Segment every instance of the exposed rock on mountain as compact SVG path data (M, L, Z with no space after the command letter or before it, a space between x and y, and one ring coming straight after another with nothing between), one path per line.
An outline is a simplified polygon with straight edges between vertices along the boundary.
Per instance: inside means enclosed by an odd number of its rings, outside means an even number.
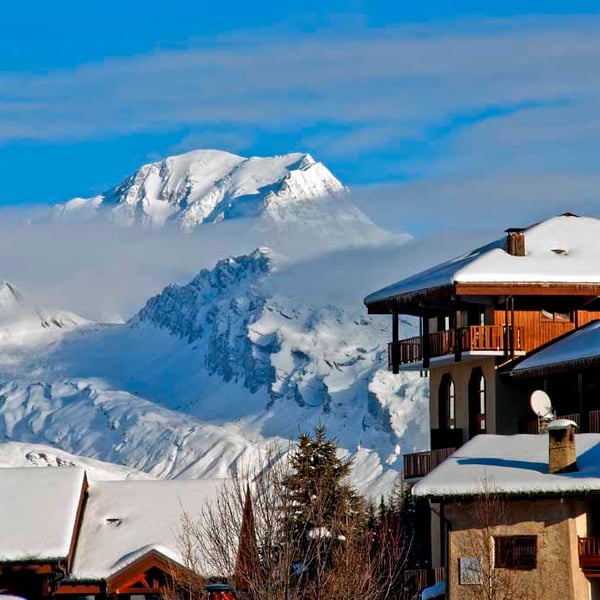
M54 215L58 217L92 218L102 214L121 224L129 225L135 223L155 227L174 222L184 229L191 229L205 222L213 222L239 217L267 216L274 219L284 219L289 208L341 193L345 188L322 163L317 162L308 154L296 153L280 156L246 158L218 150L197 150L143 166L115 187L98 196L88 199L76 198L54 208Z

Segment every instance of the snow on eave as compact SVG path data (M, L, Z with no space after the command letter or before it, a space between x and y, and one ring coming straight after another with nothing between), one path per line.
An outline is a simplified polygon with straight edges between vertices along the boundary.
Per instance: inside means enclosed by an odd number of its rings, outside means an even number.
M526 256L513 256L506 251L506 237L495 240L466 254L427 269L368 295L363 301L369 308L386 303L398 303L410 301L410 296L446 286L460 285L501 286L511 285L524 286L556 285L561 286L580 285L586 287L600 286L600 273L595 258L600 252L600 219L564 214L536 224L525 229L526 247Z
M455 282L455 275L460 269L491 249L501 247L504 243L504 239L499 239L459 256L451 259L410 276L391 285L381 289L365 297L364 303L368 306L391 301L401 302L411 295L429 293L434 290L453 286Z
M203 508L216 500L223 491L226 480L219 479L207 480L136 480L91 482L70 578L77 581L92 581L105 580L152 552L158 553L172 562L183 563L179 546L178 535L183 512L188 510L191 517L195 519Z
M575 368L593 367L600 363L600 320L596 319L575 330L567 332L561 336L550 341L523 357L503 371L504 375L512 377L532 377L545 374L562 372Z
M548 474L548 436L543 434L522 434L506 436L484 434L475 437L460 448L413 487L412 493L415 497L446 499L472 498L487 493L510 496L561 496L600 493L600 434L575 434L578 470L570 473Z
M86 484L85 473L82 469L74 467L27 467L25 468L0 468L0 488L4 491L0 498L0 561L8 563L67 562L72 554L83 495Z

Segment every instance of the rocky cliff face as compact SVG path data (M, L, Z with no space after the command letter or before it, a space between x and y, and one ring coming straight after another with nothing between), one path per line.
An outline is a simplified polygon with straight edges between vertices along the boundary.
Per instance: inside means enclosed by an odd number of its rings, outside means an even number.
M260 449L274 443L285 447L299 432L323 423L344 450L355 457L355 484L374 495L389 489L400 466L399 453L424 448L427 429L427 381L411 374L392 375L384 371L389 333L386 320L366 317L359 302L348 304L309 303L276 283L287 262L264 247L251 253L219 261L213 269L202 271L186 285L170 285L152 299L126 324L106 326L82 322L70 328L39 329L41 335L8 339L1 334L6 330L0 325L0 436L7 440L48 444L69 452L122 464L160 477L223 477L233 465L259 460ZM402 323L407 335L412 324Z

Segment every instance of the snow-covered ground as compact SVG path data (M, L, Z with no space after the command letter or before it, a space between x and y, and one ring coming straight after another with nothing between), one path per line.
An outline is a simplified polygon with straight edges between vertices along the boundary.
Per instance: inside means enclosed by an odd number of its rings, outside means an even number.
M284 448L299 432L323 423L355 461L354 480L361 490L377 495L389 489L401 466L400 453L424 448L427 429L427 380L406 373L395 376L384 371L389 334L385 320L365 316L361 303L312 303L277 288L273 281L286 267L286 260L264 248L248 255L222 260L211 270L203 270L187 285L172 285L151 300L125 325L100 325L74 319L71 327L46 327L34 320L29 322L28 335L2 335L14 325L7 318L0 330L0 434L6 440L46 444L76 454L128 466L162 478L224 478L231 466L257 462L261 450L275 442ZM402 323L408 334L413 324Z

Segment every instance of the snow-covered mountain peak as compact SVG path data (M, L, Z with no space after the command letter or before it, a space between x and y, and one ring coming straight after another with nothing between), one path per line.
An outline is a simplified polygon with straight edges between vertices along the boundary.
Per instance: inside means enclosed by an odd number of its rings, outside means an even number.
M285 208L304 202L309 202L344 192L345 188L324 165L305 153L293 153L279 156L247 158L219 150L196 150L144 165L118 185L102 194L86 200L78 197L54 208L55 217L84 217L107 216L121 224L141 223L146 226L159 227L169 222L174 222L184 229L191 229L204 222L214 222L232 218L266 215L280 219L285 217Z
M47 307L38 307L31 304L15 286L7 281L0 280L0 343L16 341L20 342L32 336L38 336L48 331L59 329L62 330L75 328L89 323L87 319L69 311Z

